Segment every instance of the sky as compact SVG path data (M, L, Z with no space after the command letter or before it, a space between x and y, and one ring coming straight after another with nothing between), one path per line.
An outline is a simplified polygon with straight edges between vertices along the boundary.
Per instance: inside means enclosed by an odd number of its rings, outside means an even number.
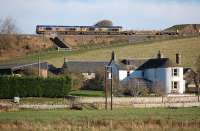
M119 26L123 26L124 29L145 30L151 30L153 29L160 30L176 24L185 24L187 23L200 24L200 0L0 0L0 19L3 19L7 17L10 17L14 19L21 33L25 33L34 34L36 25L93 25L98 21L104 19L108 19L113 21L114 25Z

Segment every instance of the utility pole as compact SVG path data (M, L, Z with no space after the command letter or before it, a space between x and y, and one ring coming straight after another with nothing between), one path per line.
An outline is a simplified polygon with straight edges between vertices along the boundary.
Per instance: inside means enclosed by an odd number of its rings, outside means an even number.
M107 111L107 67L105 65L105 80L104 84L105 84L104 86L105 90L104 88L105 92L105 108Z
M40 55L39 53L38 60L38 75L40 78L40 67L41 69L40 64Z
M197 85L198 89L198 103L200 101L199 94L200 88L199 90L200 86L199 88L200 82L200 74L198 72L197 78L198 78L197 82L198 81Z
M107 108L108 102L108 93L107 84L107 80L109 80L110 84L110 94L111 100L110 107L112 111L113 107L113 81L112 76L113 78L112 70L112 66L106 66L105 69L105 84L104 82L105 86L105 107L106 111L108 107Z
M111 73L110 71L111 75L111 111L113 108L113 84L112 71L112 65L111 68Z

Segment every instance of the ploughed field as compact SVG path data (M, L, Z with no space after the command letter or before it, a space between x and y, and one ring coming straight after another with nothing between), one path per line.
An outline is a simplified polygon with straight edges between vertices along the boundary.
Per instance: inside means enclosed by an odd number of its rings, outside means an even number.
M71 110L67 109L57 110L19 110L8 112L0 112L0 129L5 130L5 129L10 130L59 130L57 129L64 130L91 130L95 131L106 130L163 130L200 130L200 107L192 107L190 108L132 108L128 108L114 109L113 111L107 110L109 111L103 110L85 110L87 109L79 110Z
M175 60L175 54L179 52L182 56L182 62L183 66L190 67L195 67L195 62L197 58L200 54L200 37L194 37L190 38L187 38L168 40L149 42L144 42L132 44L124 43L120 44L116 44L109 47L107 46L104 47L103 45L92 48L89 47L82 50L77 51L65 52L59 52L55 51L49 52L45 52L45 51L40 53L40 57L41 59L49 62L54 65L58 67L61 67L65 58L69 59L70 60L110 60L111 52L115 51L117 58L147 58L156 56L156 52L157 53L159 49L164 55L164 57L168 57L172 59L173 60ZM36 61L38 57L39 53L28 55L26 57L13 60L10 61L14 62L19 62Z

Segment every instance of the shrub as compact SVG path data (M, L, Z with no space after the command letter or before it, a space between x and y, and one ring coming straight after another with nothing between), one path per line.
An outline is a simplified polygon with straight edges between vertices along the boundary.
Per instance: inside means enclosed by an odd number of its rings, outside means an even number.
M56 77L48 78L30 77L0 77L0 98L13 98L14 96L25 97L62 97L67 96L71 89L71 79L68 77Z
M95 78L91 79L85 81L83 86L82 89L89 90L103 90L104 88L104 77L105 76L101 75L101 73L96 73Z

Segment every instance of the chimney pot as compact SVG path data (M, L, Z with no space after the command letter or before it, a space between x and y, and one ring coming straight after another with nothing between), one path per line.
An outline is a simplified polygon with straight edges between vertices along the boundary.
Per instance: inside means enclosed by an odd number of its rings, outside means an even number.
M181 64L181 57L180 53L176 53L176 64L179 65Z
M160 50L159 49L157 56L157 58L163 58L163 56Z
M112 53L112 60L115 61L115 54L113 50Z

